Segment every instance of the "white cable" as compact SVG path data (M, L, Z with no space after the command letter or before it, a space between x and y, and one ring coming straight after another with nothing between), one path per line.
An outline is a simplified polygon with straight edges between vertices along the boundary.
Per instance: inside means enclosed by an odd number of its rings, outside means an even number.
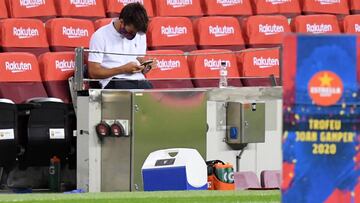
M212 55L216 55L231 54L249 52L254 51L269 50L276 49L280 49L280 47L274 47L270 48L253 48L236 51L223 51L219 52L203 53L192 53L186 52L183 54L134 54L124 53L112 52L108 52L97 50L84 49L84 52L93 53L97 53L113 55L132 56L193 56Z
M148 78L145 80L154 81L171 80L175 81L178 80L196 80L200 81L203 80L219 80L219 78L213 77L203 77L201 78ZM226 78L229 80L238 79L269 79L270 77L271 76L264 77L260 77L256 76L258 77L230 77ZM87 81L101 81L101 79L91 79L85 78L82 80ZM128 80L122 79L114 78L111 80L118 81L131 81L133 80Z

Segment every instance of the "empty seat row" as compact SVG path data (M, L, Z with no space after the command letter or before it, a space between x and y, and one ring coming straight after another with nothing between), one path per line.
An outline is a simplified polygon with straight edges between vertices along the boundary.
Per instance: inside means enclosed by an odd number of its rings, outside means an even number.
M29 52L38 56L50 50L53 51L74 51L74 48L79 47L88 47L90 39L94 31L94 27L92 22L87 20L66 18L50 19L45 25L39 20L33 19L6 19L0 21L0 49L5 52Z
M148 58L156 57L158 61L157 68L152 70L146 75L147 79L151 80L155 88L173 88L180 87L184 88L195 87L216 87L219 83L219 73L221 62L226 62L230 86L269 86L271 83L269 77L272 75L279 78L279 49L249 49L235 54L235 53L228 50L214 49L200 50L192 51L185 57L184 52L177 50L167 50L147 51ZM192 84L190 79L195 79ZM238 78L240 77L244 77L240 80Z
M240 21L233 17L202 17L197 19L192 22L189 18L183 17L155 17L150 22L147 37L147 45L150 50L167 49L179 49L185 51L190 51L198 49L221 49L240 50L246 47L273 47L281 44L283 34L290 32L321 34L322 33L340 33L342 29L346 33L359 33L360 15L350 15L345 17L341 23L342 27L339 27L338 19L333 15L308 15L306 16L298 16L293 19L290 26L286 18L282 16L251 16ZM94 31L94 25L90 20L67 18L57 18L47 21L44 28L43 24L40 20L30 19L6 19L0 21L0 47L4 52L21 51L30 52L38 55L50 51L72 51L77 47L88 47L90 39ZM102 19L95 22L95 26L99 27L110 22L112 19Z
M104 4L102 0L86 0L88 1L80 0L48 0L44 1L14 0L2 0L0 3L0 9L3 8L0 13L8 13L2 17L21 18L37 18L45 21L56 16L94 19L101 18L105 17Z
M18 104L21 103L25 103L29 99L39 97L48 97L45 89L43 85L37 60L35 56L31 54L21 53L23 54L11 53L0 53L0 79L1 83L0 88L0 98L4 98L9 99Z
M197 49L221 49L240 50L246 48L244 47L278 46L282 43L282 35L291 31L287 19L283 16L251 16L241 21L242 26L240 26L239 21L233 17L202 17L197 19L192 22L187 18L183 17L155 17L150 22L147 35L147 42L148 48L152 50L161 49L172 49L175 45L177 49L181 49L185 51L191 51Z
M360 10L360 4L358 0L342 0L279 0L243 0L239 1L219 0L203 0L189 1L167 0L71 0L56 0L38 1L0 0L0 18L4 18L8 17L17 18L35 17L44 20L57 16L95 19L100 18L117 16L123 7L127 4L133 2L139 2L143 4L147 10L150 17L157 16L192 16L215 15L249 16L255 14L255 15L282 14L289 17L299 15L303 12L305 14L326 14L345 15L349 14L349 10L353 13L358 13Z
M75 64L74 59L76 55L72 52L62 52L46 53L42 55L37 59L35 55L28 53L15 53L0 53L0 98L4 98L9 99L18 104L26 102L29 99L39 97L52 97L61 99L65 103L70 103L71 101L70 92L67 79L73 75Z

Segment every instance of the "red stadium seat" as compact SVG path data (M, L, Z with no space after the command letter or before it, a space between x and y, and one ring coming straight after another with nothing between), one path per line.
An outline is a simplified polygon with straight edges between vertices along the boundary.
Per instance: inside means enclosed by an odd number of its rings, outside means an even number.
M58 15L62 17L84 18L87 19L94 20L105 17L105 13L103 0L55 0Z
M242 22L243 26L242 27L245 31L245 41L249 47L271 47L278 46L282 44L283 34L291 32L290 27L288 21L286 17L280 15L276 16L264 16L258 15L260 16L251 16L243 21Z
M191 78L189 70L187 61L184 55L180 56L149 56L149 58L156 58L158 61L157 68L152 70L146 74L146 78L151 81L152 85L156 88L192 88L193 85L190 79ZM147 54L173 54L180 55L185 53L179 50L159 50L155 51L148 51Z
M11 18L36 18L40 19L45 22L48 19L56 17L57 15L55 7L54 0L45 0L30 1L8 0L9 14Z
M343 21L343 29L344 33L355 34L360 34L360 15L348 15L350 16L346 16Z
M1 0L3 1L0 1L0 19L7 18L8 18L8 14L6 5L5 0Z
M250 78L245 78L241 80L244 86L271 86L270 76L273 75L277 78L279 78L280 61L279 57L280 57L279 49L263 49L259 50L253 49L249 49L243 52L237 54L237 59L240 77L248 77Z
M203 16L200 0L193 1L189 1L159 0L154 0L156 11L157 16Z
M209 49L207 50L200 50L192 51L188 57L188 61L192 78L194 78L194 85L197 87L217 87L219 86L220 68L222 60L226 62L227 70L229 79L228 80L228 86L242 86L239 77L239 73L237 68L236 57L234 53L229 50L213 49ZM224 51L224 54L210 54L213 53L220 53Z
M199 49L220 49L239 50L244 49L245 45L239 23L237 19L233 17L202 17L194 21L194 26L195 38Z
M71 99L69 87L68 82L68 78L73 76L75 65L75 54L72 52L49 52L44 54L39 57L39 63L42 80L46 90L48 97L55 97L61 99L66 103L71 103Z
M11 18L0 21L0 34L1 32L0 41L0 46L4 52L29 52L38 55L49 51L49 46L47 40L45 29L42 21L35 19L9 19Z
M104 19L99 19L94 22L94 26L95 30L99 29L99 28L104 26L110 23L111 21L112 23L113 18L102 18Z
M82 47L89 48L89 42L91 37L94 32L94 26L92 22L88 20L81 19L61 18L56 18L58 19L53 19L46 22L46 31L48 36L50 47L52 51L74 51L74 48L78 47Z
M284 15L288 17L293 17L301 14L301 10L299 0L252 0L253 4L254 12L258 15L269 15L279 14Z
M335 34L340 33L340 30L338 22L336 16L332 15L308 15L306 16L298 16L292 21L291 26L294 32L301 33L323 34Z
M220 0L203 0L203 5L205 15L210 15L226 16L228 15L233 16L251 16L252 14L252 9L250 0L234 1Z
M183 17L156 17L150 20L147 35L147 44L150 50L161 49L165 49L189 51L197 49L196 48L194 37L192 24L189 18Z
M119 14L123 7L129 3L138 2L143 4L146 10L149 17L153 17L154 15L152 0L104 0L105 2L105 7L106 15L109 17L119 17Z
M345 15L349 14L349 11L348 0L302 0L302 11L306 14L330 14L341 15Z
M38 97L47 97L47 95L42 82L39 69L38 64L36 57L32 54L28 53L0 53L0 97L9 99L17 103L22 103L31 98Z
M350 9L352 14L360 14L360 1L358 0L350 0Z

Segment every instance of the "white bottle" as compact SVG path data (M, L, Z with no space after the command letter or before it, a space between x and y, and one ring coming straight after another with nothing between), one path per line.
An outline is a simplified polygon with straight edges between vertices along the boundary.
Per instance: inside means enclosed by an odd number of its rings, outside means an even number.
M220 72L219 88L226 88L228 85L227 77L228 73L227 70L226 61L221 61Z

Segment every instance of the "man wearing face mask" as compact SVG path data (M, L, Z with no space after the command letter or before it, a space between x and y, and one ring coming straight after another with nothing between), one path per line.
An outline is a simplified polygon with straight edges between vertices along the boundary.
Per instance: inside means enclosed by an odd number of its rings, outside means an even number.
M98 29L93 35L90 42L90 50L121 53L128 54L146 54L146 33L149 20L145 8L139 3L132 3L125 6L122 10L118 19L113 20L111 23ZM150 82L146 80L142 72L144 67L140 65L145 59L141 57L122 55L117 55L98 53L89 53L88 73L90 78L95 79L101 79L102 88L109 89L149 89L153 87Z

